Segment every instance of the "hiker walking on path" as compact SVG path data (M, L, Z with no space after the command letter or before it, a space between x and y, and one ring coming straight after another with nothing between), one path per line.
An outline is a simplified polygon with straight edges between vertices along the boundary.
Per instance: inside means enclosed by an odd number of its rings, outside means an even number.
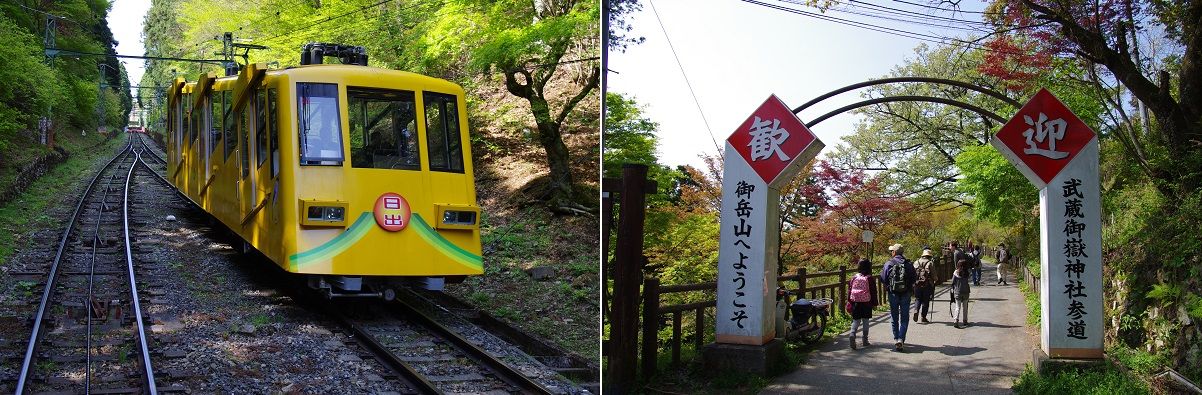
M868 338L869 334L869 321L877 304L876 283L871 273L872 265L868 259L863 259L858 264L858 271L849 282L849 292L848 299L851 305L850 311L852 319L852 325L849 339L851 348L856 350L856 335L859 328L863 327L862 347L869 346Z
M957 261L957 268L953 273L950 293L953 301L956 305L955 328L961 328L967 326L968 308L968 304L970 295L969 276L969 262L968 258L964 258Z
M994 255L997 263L996 269L997 279L997 284L1008 285L1006 278L1005 268L1011 256L1004 243L999 243L998 248Z
M931 250L925 248L919 260L914 263L915 270L917 279L915 283L915 297L917 301L913 318L914 322L919 322L920 317L923 324L931 322L927 318L931 301L934 294L935 284L939 282L934 269L934 263Z
M969 255L971 259L968 264L971 269L971 273L972 281L975 286L981 285L980 279L982 274L981 261L981 248L979 244L970 247Z
M957 241L951 241L948 248L948 252L952 259L951 261L953 266L962 259L966 259L968 256L964 251L960 249Z
M889 248L893 257L885 263L882 278L883 283L888 291L891 322L895 344L895 351L902 351L905 340L909 322L908 317L914 285L917 276L911 262L903 256L903 246L899 244L893 244Z

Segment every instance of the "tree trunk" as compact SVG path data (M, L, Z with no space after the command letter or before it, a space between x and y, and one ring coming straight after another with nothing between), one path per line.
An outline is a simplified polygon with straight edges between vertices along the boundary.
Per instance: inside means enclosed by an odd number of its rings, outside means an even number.
M540 81L526 69L516 69L506 73L506 87L509 92L528 101L537 126L539 144L545 151L548 163L549 171L548 197L547 202L551 210L558 213L593 213L595 209L586 207L574 202L574 181L570 166L570 153L562 138L561 127L568 113L598 84L599 72L594 72L589 81L576 96L566 102L557 116L553 116L550 105L542 93L542 88L547 81ZM538 77L549 78L551 73L539 73Z
M552 210L573 206L574 188L574 181L570 167L570 154L563 140L560 128L561 124L556 122L551 118L548 105L545 99L538 97L528 98L535 115L538 133L538 140L545 152L549 166L548 203Z

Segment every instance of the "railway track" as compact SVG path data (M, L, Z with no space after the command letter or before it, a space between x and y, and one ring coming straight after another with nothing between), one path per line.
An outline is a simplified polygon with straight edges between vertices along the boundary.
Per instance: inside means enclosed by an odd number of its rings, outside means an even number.
M131 136L129 143L92 178L81 197L60 239L55 255L47 270L45 287L37 309L14 392L157 393L158 389L147 343L146 327L138 294L137 273L131 250L129 196L130 188L140 156Z
M414 383L417 390L423 393L504 393L539 394L570 393L564 390L553 391L506 361L486 351L476 344L440 323L429 314L399 298L394 302L366 301L350 309L339 306L341 311L333 311L334 307L327 307L331 314L364 348L399 375Z

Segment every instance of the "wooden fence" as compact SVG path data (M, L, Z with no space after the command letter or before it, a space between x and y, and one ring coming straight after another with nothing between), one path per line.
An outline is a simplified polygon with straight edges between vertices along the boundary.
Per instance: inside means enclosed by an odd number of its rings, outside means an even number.
M1040 282L1040 277L1035 273L1031 272L1028 266L1019 259L1014 259L1015 264L1021 266L1021 273L1023 277L1023 281L1027 283L1034 293L1036 297L1040 296L1041 289Z
M716 309L716 299L684 304L660 305L663 295L693 292L716 292L717 282L673 285L661 285L658 278L645 278L643 294L642 345L643 377L652 377L656 372L656 363L659 347L657 334L664 315L671 315L672 335L668 343L671 350L671 361L673 365L679 364L683 339L682 322L685 315L690 313L694 318L694 335L692 341L694 350L701 350L707 336L713 332L714 325L707 325L705 321L707 310ZM857 272L844 266L837 271L807 273L806 268L801 268L794 274L777 277L777 284L784 285L794 281L796 288L788 289L795 294L809 299L829 298L835 301L831 309L839 314L847 315L843 307L846 302L848 279ZM941 257L936 260L935 271L940 283L950 278L953 269L949 257ZM884 283L876 280L878 304L887 305ZM879 276L884 268L880 265L873 268L873 274Z

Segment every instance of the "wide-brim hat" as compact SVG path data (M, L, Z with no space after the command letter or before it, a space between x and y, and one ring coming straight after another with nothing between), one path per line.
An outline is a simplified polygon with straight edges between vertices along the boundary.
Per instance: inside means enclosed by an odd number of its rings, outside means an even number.
M887 249L890 251L898 251L903 249L903 245L901 244L893 244Z
M924 249L921 256L926 257L931 257L932 255L932 251L929 249Z

